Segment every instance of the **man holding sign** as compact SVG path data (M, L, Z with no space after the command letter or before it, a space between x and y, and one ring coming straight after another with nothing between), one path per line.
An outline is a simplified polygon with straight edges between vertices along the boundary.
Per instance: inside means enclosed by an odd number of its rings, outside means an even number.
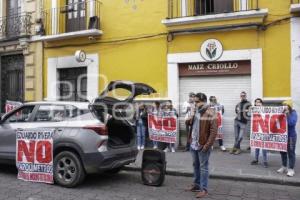
M284 107L285 105L285 109L284 111L287 116L288 132L287 151L280 152L282 161L282 167L276 172L281 173L286 173L287 171L287 176L292 177L295 173L294 169L296 156L295 153L296 144L297 140L296 125L298 119L296 111L293 108L293 104L292 100L288 100L283 102ZM287 166L287 160L289 161L289 165L287 169Z

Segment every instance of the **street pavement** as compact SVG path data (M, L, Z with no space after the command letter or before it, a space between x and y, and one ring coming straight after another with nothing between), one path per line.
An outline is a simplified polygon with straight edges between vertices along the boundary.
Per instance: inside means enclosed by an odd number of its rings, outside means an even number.
M281 158L279 153L269 153L268 158L269 168L264 168L261 163L261 159L259 165L250 165L250 164L254 157L251 155L250 151L246 152L245 151L239 155L233 155L226 152L222 152L216 148L211 152L210 163L210 172L211 178L219 178L223 179L251 181L257 182L268 183L291 185L300 186L300 157L297 157L296 160L295 170L296 174L294 177L287 177L286 174L279 174L275 171L280 168L281 164ZM167 173L173 175L193 176L192 158L189 152L177 152L173 153L170 152L166 153L167 167ZM140 170L142 157L142 152L141 150L138 156L136 162L130 165L125 169L134 170Z
M94 200L96 199L103 200L182 200L195 199L195 193L189 192L183 190L192 183L192 177L176 176L167 176L162 187L156 187L146 186L141 183L140 173L136 172L121 171L118 175L92 175L88 177L82 185L76 188L72 189L63 188L59 186L40 183L34 183L22 181L17 179L17 171L12 167L0 166L0 199L7 200ZM204 199L247 200L300 200L300 192L299 187L258 183L233 181L212 179L209 183L209 197Z

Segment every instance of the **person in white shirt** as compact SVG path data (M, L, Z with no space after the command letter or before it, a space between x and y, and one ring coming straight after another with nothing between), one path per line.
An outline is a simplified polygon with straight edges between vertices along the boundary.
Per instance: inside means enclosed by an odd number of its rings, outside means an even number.
M188 101L184 102L183 105L183 110L182 110L185 115L185 119L184 117L185 123L187 136L189 135L191 128L191 124L190 126L189 120L195 107L194 99L195 97L195 93L191 92L189 93L189 97ZM186 148L185 150L188 151L190 150L190 144L188 140L187 139Z

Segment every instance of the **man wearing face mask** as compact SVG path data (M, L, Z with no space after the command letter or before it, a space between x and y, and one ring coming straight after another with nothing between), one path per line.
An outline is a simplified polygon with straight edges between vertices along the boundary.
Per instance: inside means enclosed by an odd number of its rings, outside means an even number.
M193 160L194 174L194 182L186 191L198 192L196 196L198 198L202 198L208 195L209 162L209 160L211 149L217 135L217 119L216 114L214 109L207 105L207 98L205 94L201 93L197 93L195 96L195 110L190 118L191 130L189 135L190 147L190 151L192 155Z

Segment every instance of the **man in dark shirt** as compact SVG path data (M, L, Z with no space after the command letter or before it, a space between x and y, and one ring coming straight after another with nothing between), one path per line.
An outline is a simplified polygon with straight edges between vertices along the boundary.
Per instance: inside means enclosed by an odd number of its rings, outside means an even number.
M247 100L247 95L244 91L240 93L240 95L241 101L235 106L236 117L234 121L234 125L235 141L233 149L229 152L232 154L233 154L237 155L241 153L241 150L240 145L243 138L244 133L246 132L248 119L249 118L248 116L249 108L251 107L251 103Z

